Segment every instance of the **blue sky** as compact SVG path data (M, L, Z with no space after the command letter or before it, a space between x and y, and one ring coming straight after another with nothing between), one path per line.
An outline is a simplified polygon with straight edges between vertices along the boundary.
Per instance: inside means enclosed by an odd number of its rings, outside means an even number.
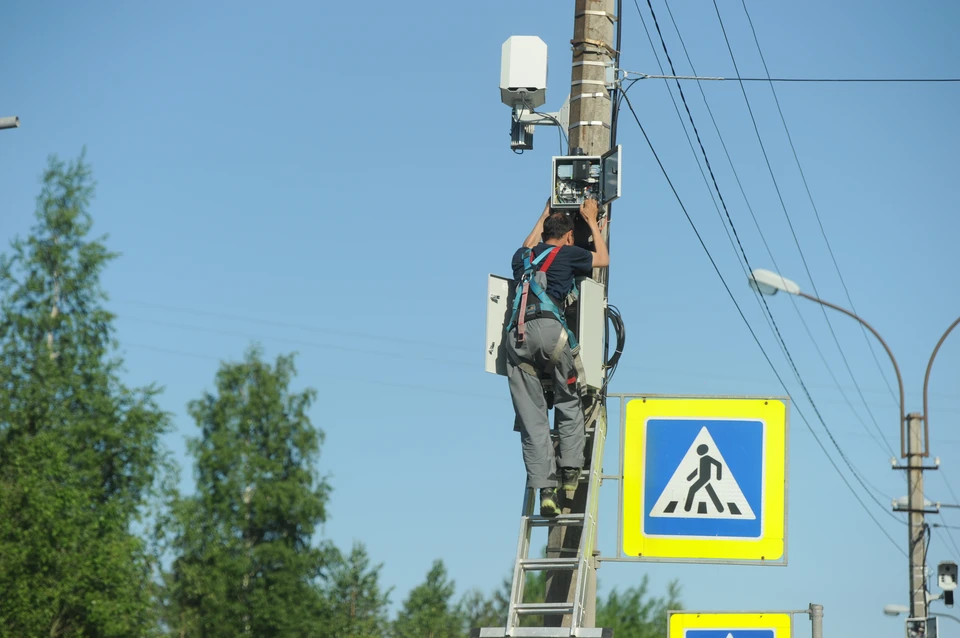
M483 372L484 292L488 273L508 274L508 261L541 210L557 138L550 129L537 131L536 149L520 156L509 151L509 113L497 94L500 45L510 34L538 34L550 46L548 109L558 109L568 87L572 3L491 1L446 7L373 1L361 7L345 3L19 3L7 7L0 28L0 115L20 115L21 129L0 132L0 242L29 230L39 178L49 153L72 159L85 144L100 187L91 212L112 249L123 253L104 276L131 384L163 384L162 405L175 415L176 431L166 441L184 467L184 490L192 483L184 441L197 433L184 405L210 387L220 360L236 360L255 339L270 355L298 351L299 383L319 389L312 419L327 433L319 467L335 487L323 535L343 546L362 540L382 569L396 606L440 556L461 591L498 586L514 556L523 471L505 380ZM925 362L942 331L960 312L956 165L958 84L780 84L778 96L828 238L857 309L890 343L903 371L910 411L919 411ZM627 347L612 392L775 395L783 393L705 256L628 112L624 109L619 140L624 146L624 194L613 210L610 301L622 310L628 329ZM802 608L819 601L830 635L902 636L903 622L881 615L884 603L907 603L907 561L873 524L830 467L795 409L790 409L788 567L774 568L654 564L604 564L600 590L628 586L649 573L654 593L678 577L688 609ZM790 77L949 77L960 60L955 38L960 9L955 3L831 2L759 3L747 3L772 74ZM731 82L703 86L760 227L781 272L827 300L848 303L807 197L767 85L748 84L748 97L812 279L807 274L761 153L740 89ZM894 472L818 306L777 296L768 303L823 419L883 503L905 492L901 473ZM631 90L631 100L705 241L810 425L833 451L750 293L663 83L648 79ZM960 336L943 347L931 380L931 447L943 470L927 474L928 499L952 501L943 477L960 488L960 436L952 431L960 411ZM740 237L753 267L773 268L694 83L684 89ZM896 407L858 325L835 313L828 315L853 374L886 439L897 446ZM711 2L675 2L671 7L699 74L735 74ZM743 75L764 73L740 2L723 0L719 6ZM622 68L649 73L659 72L634 6L625 2ZM600 549L615 551L616 485L603 489ZM662 1L655 6L678 72L690 72ZM856 487L900 549L907 531ZM929 564L959 557L940 527L929 551ZM798 317L802 315L852 408L831 377ZM960 516L950 509L930 522L960 526ZM616 468L616 446L610 447L604 468ZM880 367L892 382L888 363L879 349Z

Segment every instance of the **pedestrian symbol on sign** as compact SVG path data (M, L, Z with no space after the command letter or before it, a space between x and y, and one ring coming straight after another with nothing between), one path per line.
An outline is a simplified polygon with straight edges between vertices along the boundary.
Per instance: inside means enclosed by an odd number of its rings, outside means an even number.
M712 518L754 520L756 516L705 425L700 430L649 513L651 517Z
M711 478L711 466L716 466L717 481L722 480L722 464L706 454L710 446L701 443L697 448L697 453L701 458L698 469L694 470L686 479L690 481L698 477L695 483L690 487L684 507L685 511L690 512L696 493L703 487L719 512L723 512L723 506L710 482ZM701 508L705 514L706 502L701 502ZM732 504L732 509L736 506Z

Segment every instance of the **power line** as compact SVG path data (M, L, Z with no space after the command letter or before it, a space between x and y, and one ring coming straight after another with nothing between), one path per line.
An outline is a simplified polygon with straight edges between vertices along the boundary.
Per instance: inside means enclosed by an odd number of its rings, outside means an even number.
M312 332L325 335L339 335L348 337L386 341L392 343L403 343L421 345L433 343L428 341L405 338L394 335L379 335L338 330L288 322L262 319L235 314L149 302L123 298L113 300L122 303L186 314L251 323L268 326ZM459 350L473 353L474 349L455 346L444 346L445 350Z
M815 293L819 298L819 293L809 265L801 247L793 224L784 201L783 196L773 170L748 97L742 81L740 87L767 167L789 228L802 262ZM824 306L818 303L818 305L823 315L846 368L859 392L865 408L882 440L884 441L882 431L877 421L859 388L859 384L853 374L852 369L843 350ZM716 0L712 0L728 51L738 76L740 75L739 69ZM891 448L890 453L896 456Z
M328 350L336 350L346 352L379 356L404 360L415 358L419 360L450 365L467 366L471 364L460 361L447 360L404 353L399 353L353 347L339 344L321 343L285 337L277 337L268 335L261 337L247 333L227 331L217 327L196 326L192 325L126 315L123 320L132 321L189 331L213 333L223 336L253 340L264 338L277 342Z
M311 377L322 378L338 381L351 382L360 385L367 384L437 394L443 394L474 399L480 399L501 402L505 402L510 400L503 397L465 392L457 390L447 390L436 387L376 380L366 377L362 378L328 374L315 374L311 373ZM160 353L222 363L226 359L211 355L130 342L124 342L122 346L129 347Z
M829 254L834 265L846 297L854 314L858 314L850 292L841 271L836 257L828 238L821 218L803 169L795 146L784 116L772 79L769 85L795 161L809 200ZM883 380L886 385L891 397L897 402L897 398L884 370L877 356L873 340L868 335L865 327L858 322L859 327ZM755 27L746 4L746 0L741 0L766 76L770 79L770 72L761 48ZM861 398L866 406L866 402L858 384L854 381Z
M960 78L784 78L762 77L742 77L738 75L734 77L687 75L656 75L639 72L625 71L628 75L634 75L641 79L665 79L707 81L769 82L790 83L955 83L960 82Z
M952 530L955 526L933 524L934 528L942 528L946 530L949 539L955 553L953 553L953 558L960 560L960 548L957 544L953 536ZM944 520L942 512L938 512L940 515L942 520Z
M875 502L884 513L899 521L873 494L867 486L860 471L851 462L828 427L801 376L764 296L760 295L758 291L753 291L763 303L777 338L800 386L828 436L842 459L871 500ZM729 224L748 270L753 271L715 177L708 157L681 86L677 83L679 93L689 118L710 175ZM675 69L656 16L651 0L646 1L671 71L675 73ZM630 101L624 92L624 98Z
M729 165L762 243L775 268L780 271L779 265L761 228L758 219L747 195L744 187L702 86L697 82L698 88ZM879 438L870 430L851 402L832 369L799 308L796 299L791 296L790 301L805 331L813 344L816 351L841 395L856 418L871 438L882 450L896 456L889 442L885 440L881 434ZM665 6L685 55L687 61L695 74L696 70L668 1L664 0ZM661 42L666 51L666 46L661 34ZM671 69L675 74L675 70L671 63ZM655 22L657 17L653 13Z
M630 102L625 91L623 97L676 199L715 271L720 279L728 295L736 307L740 316L771 369L786 393L792 398L786 385L746 317L704 241L671 180L651 141ZM906 556L906 553L876 518L866 505L846 478L823 444L819 437L810 425L804 414L794 402L794 407L807 428L830 463L853 496L868 516L899 552Z

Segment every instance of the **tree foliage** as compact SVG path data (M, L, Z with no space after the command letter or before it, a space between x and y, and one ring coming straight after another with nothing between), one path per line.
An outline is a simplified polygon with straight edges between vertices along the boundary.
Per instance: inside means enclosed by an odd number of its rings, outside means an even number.
M94 191L90 168L82 156L68 165L52 157L43 176L34 226L26 238L13 240L10 254L0 257L0 602L0 636L141 636L152 628L151 565L146 543L130 530L138 522L166 464L158 439L169 427L169 418L155 403L157 388L130 389L121 382L121 361L113 352L113 315L103 306L106 298L99 284L102 271L116 255L106 249L105 238L91 239L92 220L88 210Z
M488 596L473 589L454 602L455 586L441 560L434 561L424 582L409 592L392 623L388 617L389 593L380 583L381 564L373 565L362 543L343 554L313 536L326 517L330 488L317 469L323 434L307 417L316 392L290 390L296 373L292 355L265 362L259 349L251 348L240 362L222 364L213 390L187 406L201 433L188 444L195 461L196 489L189 497L170 492L167 512L153 520L157 536L148 538L146 518L174 470L159 441L170 426L170 417L157 406L158 387L130 388L123 384L122 360L115 354L114 315L109 312L99 278L116 254L107 250L105 237L91 238L92 172L83 155L69 164L52 157L43 175L34 228L0 257L0 638L25 636L74 637L166 636L215 638L243 636L359 638L462 638L474 627L503 626L509 606L510 578ZM597 626L614 627L618 638L652 638L665 636L665 610L680 607L678 586L671 582L665 597L650 598L646 577L641 584L598 600ZM544 600L545 574L528 573L524 601ZM163 572L149 540L168 540L169 569ZM524 617L522 625L537 626L543 619Z
M455 590L455 583L448 578L446 568L441 560L435 560L427 574L425 582L411 590L400 611L393 625L393 638L460 638L464 631L463 620L456 607L451 601Z
M640 584L626 589L621 593L615 587L605 599L598 599L596 618L596 626L613 628L616 638L664 638L667 634L667 611L682 609L679 584L675 581L668 584L666 595L661 597L649 597L649 577L645 574Z
M355 543L349 555L338 557L329 570L329 583L325 592L328 613L323 634L336 638L374 638L387 635L389 627L387 608L389 601L389 591L383 592L379 582L379 575L382 565L371 566L369 556L362 544Z
M197 493L174 504L175 536L172 545L175 555L170 585L168 622L183 636L226 637L244 635L288 637L318 635L324 607L318 581L330 551L311 542L316 526L325 520L329 486L315 471L323 433L312 425L307 412L316 395L313 389L293 393L289 387L295 374L293 356L280 356L273 366L262 360L260 350L250 349L242 363L224 363L216 375L216 390L187 406L202 433L189 444L196 461Z

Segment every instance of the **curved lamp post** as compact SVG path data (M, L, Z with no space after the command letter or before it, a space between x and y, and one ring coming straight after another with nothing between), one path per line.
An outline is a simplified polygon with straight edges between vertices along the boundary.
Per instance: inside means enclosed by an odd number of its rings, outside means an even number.
M906 445L906 421L904 388L898 364L890 348L878 332L866 321L854 313L841 307L803 292L796 283L772 271L761 269L754 269L749 279L750 285L761 294L768 295L773 295L780 291L805 298L838 311L851 317L856 320L869 330L878 340L884 348L892 363L897 377L900 399L900 423L901 457L905 458L907 454ZM927 456L928 438L925 438L925 442L923 456Z
M907 469L908 499L908 551L910 582L910 605L908 609L912 617L926 618L928 611L927 595L924 576L926 559L925 543L923 537L926 524L924 520L923 475L924 468L919 457L929 457L928 383L933 363L944 341L960 322L960 317L950 325L937 343L927 365L923 388L923 415L906 414L904 387L899 367L891 350L879 333L867 322L853 312L803 292L796 283L772 271L756 268L749 277L749 283L759 294L772 295L781 292L805 298L838 311L856 320L873 334L884 348L892 363L896 373L899 390L899 417L901 457L908 459L908 465L899 469ZM884 611L892 616L896 606L888 606ZM922 446L919 427L922 422Z

